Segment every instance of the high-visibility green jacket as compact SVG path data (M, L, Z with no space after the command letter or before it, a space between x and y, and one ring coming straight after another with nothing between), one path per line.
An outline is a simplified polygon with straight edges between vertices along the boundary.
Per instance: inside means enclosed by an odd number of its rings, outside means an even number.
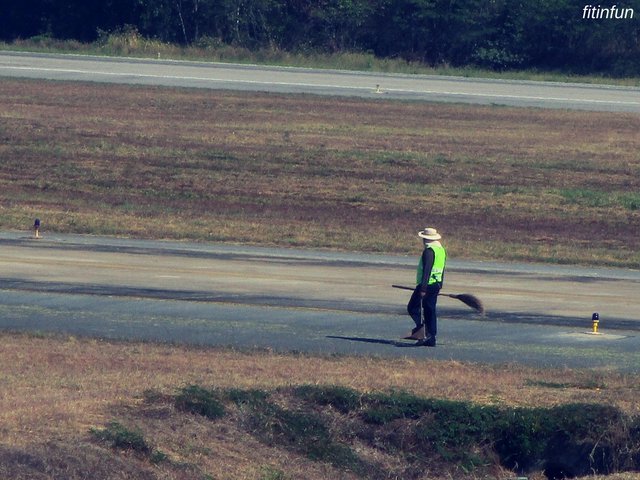
M416 283L424 288L429 285L437 284L442 287L446 260L446 250L440 245L427 244L420 259L417 270Z

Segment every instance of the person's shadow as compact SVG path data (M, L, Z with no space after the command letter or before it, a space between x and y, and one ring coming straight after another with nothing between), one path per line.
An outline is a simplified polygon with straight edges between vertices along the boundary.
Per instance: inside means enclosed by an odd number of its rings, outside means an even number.
M330 338L350 341L359 342L379 344L390 345L398 348L417 347L419 346L414 343L411 343L399 341L384 339L371 338L359 337L355 337L339 336L329 335L325 338Z

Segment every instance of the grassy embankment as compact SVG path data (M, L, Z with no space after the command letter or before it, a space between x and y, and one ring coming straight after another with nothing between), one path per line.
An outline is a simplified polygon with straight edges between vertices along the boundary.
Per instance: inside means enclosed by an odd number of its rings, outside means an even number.
M427 224L435 225L445 234L451 257L638 267L640 263L640 116L633 114L506 108L261 94L7 80L0 80L1 143L0 148L0 229L28 229L37 216L48 231L254 243L301 247L403 253L415 251L415 232Z
M629 418L638 418L638 377L599 371L541 370L524 367L491 367L453 362L290 355L140 344L115 344L89 340L2 334L0 356L2 366L0 477L14 480L55 478L164 479L305 479L309 480L369 478L437 479L514 478L501 464L532 462L527 473L531 479L543 479L543 462L535 462L550 455L547 442L567 430L560 453L578 441L584 463L595 451L596 462L610 454L607 448L615 444L615 462L638 454L638 437ZM631 473L609 477L620 479L638 478Z

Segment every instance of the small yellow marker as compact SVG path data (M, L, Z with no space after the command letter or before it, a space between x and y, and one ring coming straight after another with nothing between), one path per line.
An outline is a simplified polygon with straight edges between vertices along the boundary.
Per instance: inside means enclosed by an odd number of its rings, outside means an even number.
M599 322L599 315L597 312L592 314L592 334L599 334L598 330Z

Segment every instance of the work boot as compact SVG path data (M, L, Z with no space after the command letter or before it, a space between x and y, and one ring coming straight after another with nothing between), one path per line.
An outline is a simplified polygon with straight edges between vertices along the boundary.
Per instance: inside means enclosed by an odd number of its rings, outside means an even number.
M412 329L410 334L404 337L404 339L417 340L419 340L424 339L425 335L425 328L424 324L422 324Z
M436 347L436 338L430 335L424 338L417 341L415 345L418 346Z

